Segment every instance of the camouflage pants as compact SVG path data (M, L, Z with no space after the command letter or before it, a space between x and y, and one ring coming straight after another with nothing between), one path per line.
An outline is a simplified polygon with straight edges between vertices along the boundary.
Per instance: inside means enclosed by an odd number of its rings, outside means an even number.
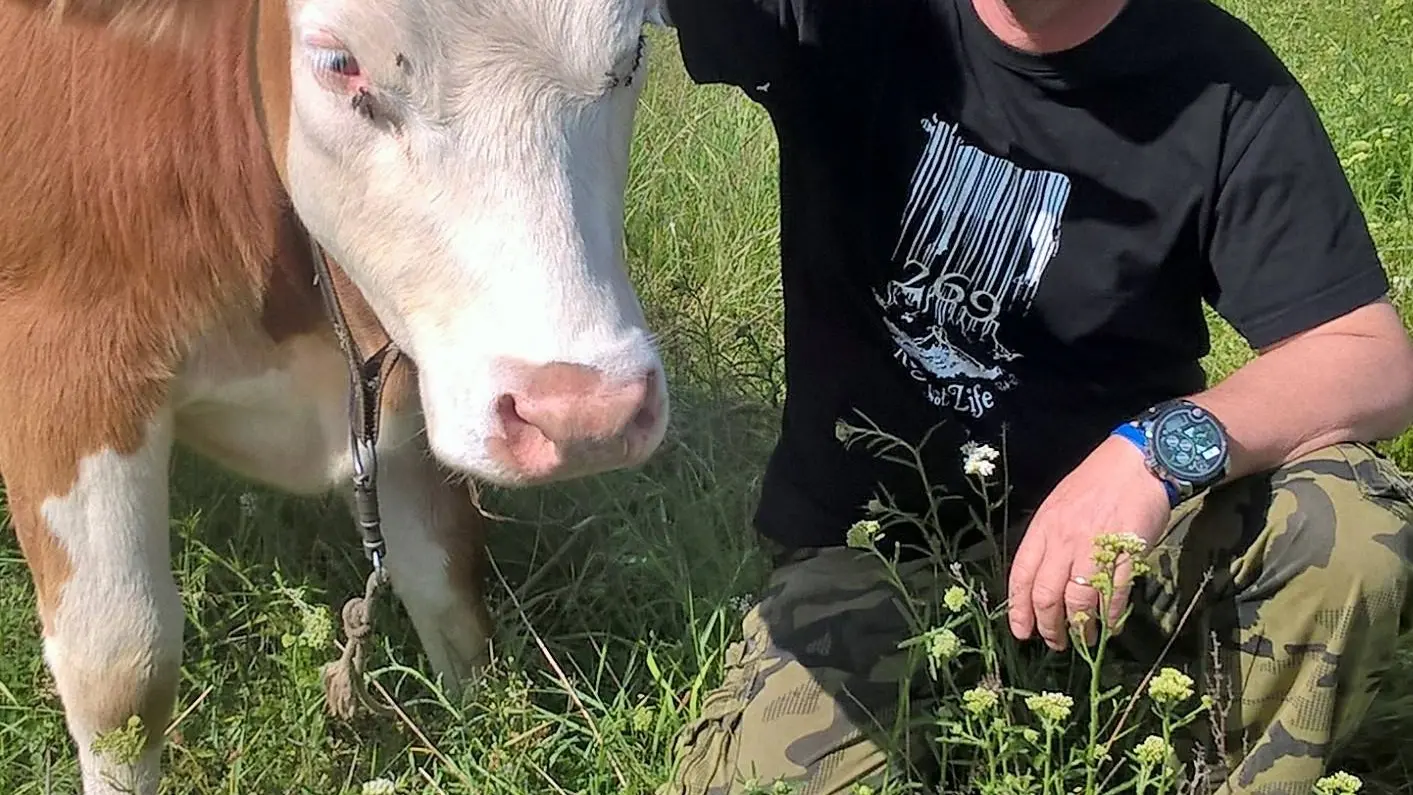
M1413 615L1408 579L1413 570L1413 487L1393 465L1363 445L1344 444L1321 449L1270 473L1247 477L1180 506L1152 555L1153 573L1135 585L1133 615L1118 638L1137 651L1152 655L1174 640L1169 659L1210 657L1209 637L1217 638L1229 693L1225 747L1229 767L1219 793L1308 793L1342 741L1348 739L1376 695L1379 680ZM845 547L795 552L775 568L759 601L742 620L743 639L728 650L723 683L703 703L702 715L677 738L677 771L657 795L745 795L781 780L797 795L847 795L860 783L877 788L905 754L914 765L926 763L925 737L899 742L891 729L926 711L931 688L911 674L896 646L909 632L877 558ZM900 570L911 592L937 584L932 565L918 561ZM1199 606L1175 638L1171 635L1195 596Z

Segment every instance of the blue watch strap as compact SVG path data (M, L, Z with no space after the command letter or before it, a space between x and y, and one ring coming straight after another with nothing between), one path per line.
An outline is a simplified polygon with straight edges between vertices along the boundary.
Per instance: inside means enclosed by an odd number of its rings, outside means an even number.
M1145 433L1133 422L1125 422L1114 429L1112 433L1128 440L1134 444L1146 457L1147 451L1147 441Z
M1146 461L1148 454L1148 444L1145 432L1134 422L1126 422L1113 429L1112 434L1123 438L1134 444L1144 455ZM1163 486L1168 497L1170 508L1176 507L1181 500L1176 486L1165 478L1158 477L1154 474Z

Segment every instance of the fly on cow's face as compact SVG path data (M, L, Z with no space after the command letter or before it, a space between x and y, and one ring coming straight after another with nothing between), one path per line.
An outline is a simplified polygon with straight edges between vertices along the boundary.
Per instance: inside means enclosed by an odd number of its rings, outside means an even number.
M373 98L371 92L365 87L359 87L357 91L351 99L351 106L361 115L370 120L374 119L373 104Z

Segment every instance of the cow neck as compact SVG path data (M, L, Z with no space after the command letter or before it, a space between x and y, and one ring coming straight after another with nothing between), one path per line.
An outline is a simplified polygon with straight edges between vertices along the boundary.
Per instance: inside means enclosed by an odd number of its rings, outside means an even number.
M296 223L312 251L315 276L327 315L349 366L350 382L351 455L353 475L355 519L362 536L365 555L373 563L375 576L382 577L385 543L381 531L376 485L377 463L376 446L379 429L383 388L401 353L390 338L373 355L365 357L351 331L334 287L329 257L291 208ZM290 64L291 44L285 0L252 0L249 66L253 108L262 137L286 195L290 195L286 158L291 108Z

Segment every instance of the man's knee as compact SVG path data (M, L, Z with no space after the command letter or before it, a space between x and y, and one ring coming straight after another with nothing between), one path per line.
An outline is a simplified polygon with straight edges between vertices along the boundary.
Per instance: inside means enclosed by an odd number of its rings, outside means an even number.
M1217 564L1226 570L1214 585L1211 620L1229 656L1228 674L1235 698L1228 719L1240 742L1227 748L1244 757L1232 776L1233 792L1309 785L1333 750L1349 737L1373 698L1380 674L1409 625L1413 492L1398 469L1363 445L1341 444L1314 451L1267 474L1249 477L1212 492L1200 505L1190 506L1177 524L1184 567Z
M1308 705L1299 712L1313 722L1311 726L1286 725L1286 729L1325 743L1345 737L1367 704L1370 687L1408 626L1410 615L1410 543L1413 539L1413 494L1394 465L1361 445L1335 445L1306 455L1272 473L1264 528L1250 548L1234 562L1237 639L1253 680L1248 698L1266 701L1265 710L1289 698Z
M1237 599L1246 615L1232 617L1246 627L1256 618L1249 613L1276 601L1310 618L1357 593L1377 613L1401 606L1413 568L1413 488L1393 464L1363 445L1339 444L1313 451L1270 472L1249 476L1219 488L1176 511L1171 533L1155 552L1155 593L1173 598L1189 591L1207 569L1215 567L1215 589Z
M1391 462L1362 445L1340 444L1314 451L1280 468L1271 476L1271 501L1265 518L1266 528L1246 557L1257 575L1246 588L1268 596L1272 590L1291 586L1309 589L1309 595L1344 601L1355 591L1372 613L1397 612L1402 606L1413 567L1413 487Z
M818 671L830 670L849 677L863 676L882 659L898 656L896 645L909 632L909 623L903 607L903 595L896 590L881 562L866 552L841 547L816 550L792 556L771 575L758 608L759 619L768 626L771 643L806 667ZM913 590L928 587L909 574L918 567L904 564L899 573Z
M891 660L900 656L896 645L907 636L908 626L890 582L867 555L845 549L831 549L790 556L772 575L758 603L742 621L743 638L729 652L722 685L704 701L702 717L682 733L678 747L678 773L659 795L726 795L778 780L807 785L810 792L847 792L853 784L879 775L893 761L875 739L884 733L903 682Z

